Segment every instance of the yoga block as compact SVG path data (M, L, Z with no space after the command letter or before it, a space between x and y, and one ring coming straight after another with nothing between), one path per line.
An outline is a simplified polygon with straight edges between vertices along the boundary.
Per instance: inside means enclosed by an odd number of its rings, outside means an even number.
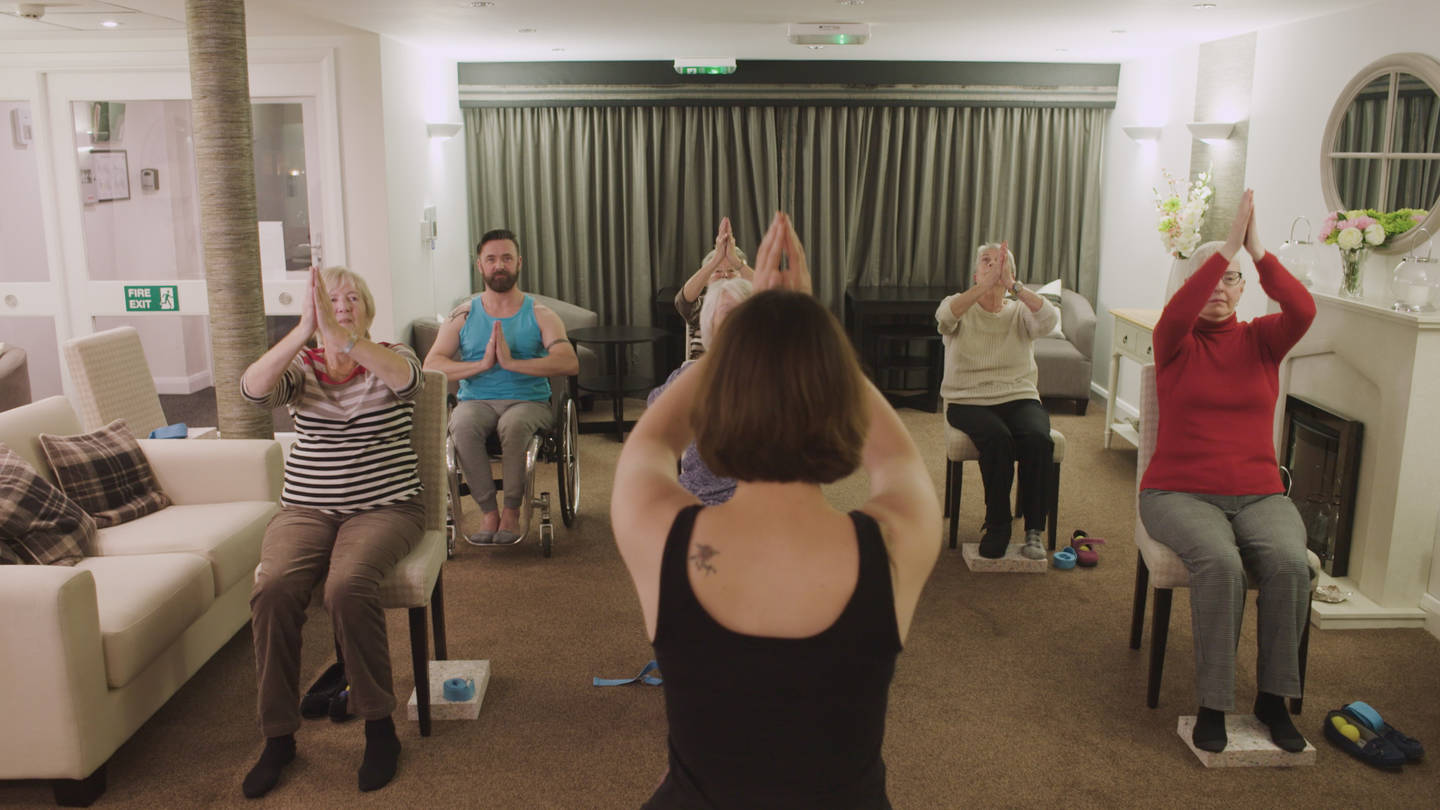
M1268 728L1250 713L1228 713L1226 717L1227 746L1224 751L1216 753L1196 749L1191 739L1196 716L1180 716L1176 732L1206 768L1239 767L1284 767L1307 766L1315 764L1316 750L1309 741L1302 752L1291 753L1280 749L1271 741Z
M962 556L967 566L971 571L980 572L1019 573L1045 573L1050 565L1048 558L1036 560L1029 559L1021 554L1022 544L1009 544L1004 557L993 559L980 556L978 543L962 544Z
M491 669L489 660L439 660L429 662L431 713L432 720L474 720L478 717L490 676ZM443 682L454 677L473 679L475 684L474 695L468 700L461 702L447 701L443 695ZM419 721L417 692L412 691L407 707L408 720Z

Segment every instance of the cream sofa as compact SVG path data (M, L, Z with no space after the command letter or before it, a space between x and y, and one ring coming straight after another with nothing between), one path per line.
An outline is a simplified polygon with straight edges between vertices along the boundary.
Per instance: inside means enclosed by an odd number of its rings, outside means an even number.
M32 565L0 566L0 713L7 731L0 735L0 779L51 779L58 804L86 806L104 790L106 760L223 645L250 620L249 599L264 528L277 509L283 476L280 445L271 440L140 440L161 487L175 503L161 511L98 532L96 554L73 567ZM82 432L69 402L58 396L0 413L0 440L49 477L37 436L42 432L66 436Z

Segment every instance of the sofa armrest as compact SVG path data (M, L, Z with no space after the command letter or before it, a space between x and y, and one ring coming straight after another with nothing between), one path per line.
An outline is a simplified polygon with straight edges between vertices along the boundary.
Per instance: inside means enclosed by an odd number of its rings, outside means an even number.
M0 715L6 718L7 733L0 735L0 778L83 778L82 768L99 754L86 749L102 747L107 742L83 732L105 715L106 673L98 614L95 580L90 571L63 566L0 566L0 644Z
M1066 337L1085 358L1093 360L1093 348L1096 317L1093 307L1084 296L1071 290L1064 290L1062 294L1062 330Z
M157 440L138 441L154 471L161 489L177 504L200 504L245 501L279 501L283 482L283 457L279 443L269 439L191 440Z

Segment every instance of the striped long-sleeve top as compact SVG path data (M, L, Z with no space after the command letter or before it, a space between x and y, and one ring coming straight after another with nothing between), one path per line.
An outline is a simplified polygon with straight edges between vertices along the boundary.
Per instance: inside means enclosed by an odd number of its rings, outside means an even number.
M334 514L346 514L407 500L422 490L417 471L418 460L410 441L414 403L422 384L421 366L413 351L406 345L382 343L405 360L413 369L408 384L395 391L361 365L344 379L333 379L324 372L324 349L302 349L270 392L258 395L240 388L250 402L270 408L286 405L293 417L298 437L285 464L282 504L310 508Z
M955 295L943 300L936 311L937 328L942 336L945 364L940 393L945 401L973 405L994 405L1021 399L1039 399L1033 345L1035 340L1049 333L1059 321L1059 311L1048 301L1044 301L1040 309L1033 313L1022 302L1006 298L1000 312L990 313L977 303L969 307L959 319L955 318L950 305Z

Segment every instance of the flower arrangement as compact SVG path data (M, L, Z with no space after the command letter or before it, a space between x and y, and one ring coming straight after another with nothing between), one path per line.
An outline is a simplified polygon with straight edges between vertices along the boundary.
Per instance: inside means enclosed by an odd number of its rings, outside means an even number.
M1371 209L1332 212L1326 218L1319 236L1324 243L1336 245L1340 252L1342 264L1341 295L1354 298L1363 298L1361 268L1369 248L1384 246L1396 236L1412 229L1428 215L1426 211L1408 208L1386 213Z
M1162 170L1162 175L1168 185L1169 193L1163 197L1157 189L1155 195L1156 209L1160 216L1157 226L1163 243L1172 256L1182 259L1189 258L1201 243L1200 230L1214 192L1209 171L1199 173L1193 181L1183 184L1167 171Z

